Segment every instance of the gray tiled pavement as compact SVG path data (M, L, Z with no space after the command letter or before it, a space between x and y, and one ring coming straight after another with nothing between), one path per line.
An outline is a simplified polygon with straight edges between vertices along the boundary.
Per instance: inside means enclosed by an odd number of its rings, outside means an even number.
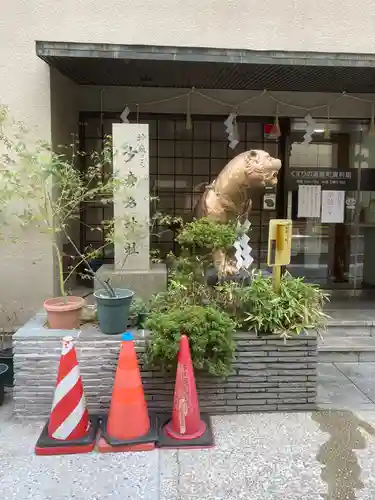
M47 457L36 457L33 451L36 440L41 430L42 423L34 422L27 424L12 421L11 404L9 400L0 410L0 498L7 500L105 500L109 499L134 500L159 500L159 452L102 455L98 453L78 455Z
M217 417L213 419L217 447L208 450L156 451L147 453L99 455L95 453L81 456L37 457L33 456L33 448L42 424L17 422L12 417L12 407L9 395L6 404L0 408L0 497L9 500L121 500L323 500L369 500L375 498L375 393L374 389L375 363L320 364L318 398L321 408L319 412L255 414Z
M318 403L321 408L357 410L362 409L375 411L375 363L369 362L362 363L354 362L352 363L319 363L318 368Z

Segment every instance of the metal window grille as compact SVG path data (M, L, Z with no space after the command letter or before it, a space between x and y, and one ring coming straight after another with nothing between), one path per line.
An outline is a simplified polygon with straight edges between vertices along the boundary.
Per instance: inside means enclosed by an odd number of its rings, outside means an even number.
M157 114L141 115L139 123L149 123L150 151L150 192L159 198L157 209L166 214L183 217L184 221L192 217L194 190L200 183L211 182L231 158L243 151L251 149L264 149L274 156L278 156L278 142L274 140L266 140L264 134L264 125L270 123L272 119L260 117L254 118L242 117L238 119L240 142L233 152L229 147L224 128L225 116L192 115L192 130L186 130L186 119L185 115ZM105 136L112 133L112 124L121 122L119 113L84 112L80 114L80 147L82 151L100 150ZM253 255L258 266L264 264L266 260L268 233L268 221L275 216L275 210L264 210L261 195L252 195L253 205L250 220L252 225L250 236ZM81 207L81 249L101 247L104 243L105 233L94 231L99 221L111 216L114 207L100 205L97 201ZM176 229L158 226L153 229L151 237L151 249L159 249L161 256L165 256L169 251L178 252L175 241ZM103 258L107 262L113 262L113 250L109 248ZM87 168L87 159L82 157L82 168ZM129 115L130 122L135 121L135 116Z

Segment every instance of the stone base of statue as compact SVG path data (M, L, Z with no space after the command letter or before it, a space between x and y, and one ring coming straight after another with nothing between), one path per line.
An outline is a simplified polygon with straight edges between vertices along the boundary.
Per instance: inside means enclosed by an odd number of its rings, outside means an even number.
M154 294L165 290L167 286L167 270L165 264L150 264L150 268L147 270L116 270L113 265L104 265L98 270L96 274L101 281L109 279L112 287L117 288L126 288L135 292L138 297L146 301L150 300ZM94 287L95 291L103 287L96 278L94 281Z

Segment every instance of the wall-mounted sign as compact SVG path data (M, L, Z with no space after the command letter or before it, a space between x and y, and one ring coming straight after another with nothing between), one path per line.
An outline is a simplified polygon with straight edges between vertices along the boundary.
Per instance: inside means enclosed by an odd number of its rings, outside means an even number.
M297 218L319 218L321 209L321 185L298 185L298 201Z
M344 223L345 203L345 192L338 190L325 190L322 194L322 202L321 223Z
M319 168L299 168L290 168L288 172L286 181L288 190L297 190L299 185L320 185L322 190L332 190L357 191L358 175L358 169L353 169ZM360 186L360 190L365 191L375 191L375 168L366 168L361 170Z
M329 168L294 168L289 170L288 175L288 189L298 189L298 186L303 185L320 185L322 189L330 189L334 188L347 190L356 189L356 185L357 171L353 169L351 170L341 170Z
M276 193L265 193L263 199L263 209L266 210L275 210L276 206Z

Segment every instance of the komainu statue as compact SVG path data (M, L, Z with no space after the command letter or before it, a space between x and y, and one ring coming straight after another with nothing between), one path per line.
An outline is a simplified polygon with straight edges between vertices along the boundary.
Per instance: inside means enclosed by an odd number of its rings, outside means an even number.
M198 188L202 194L195 205L194 214L195 218L207 217L219 222L224 223L237 220L241 223L248 218L252 204L250 196L250 188L262 188L276 185L278 173L281 167L281 161L272 157L266 152L262 150L251 150L240 154L231 160L212 183ZM222 251L216 251L213 256L214 264L220 276L234 275L238 272L231 256L227 255Z

